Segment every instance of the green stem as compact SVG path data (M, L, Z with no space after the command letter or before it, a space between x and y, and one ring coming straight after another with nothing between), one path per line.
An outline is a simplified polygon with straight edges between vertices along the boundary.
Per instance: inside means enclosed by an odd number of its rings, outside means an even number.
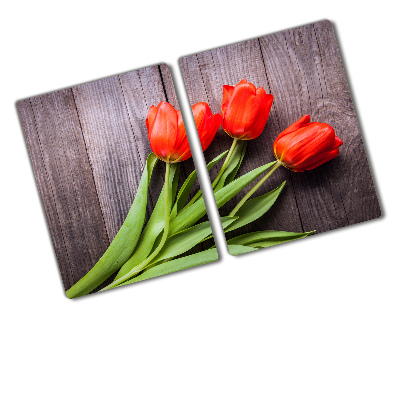
M165 182L166 182L165 189L164 197L165 211L165 224L162 238L159 244L155 250L146 259L131 270L126 274L120 278L114 281L109 285L102 289L101 291L107 290L115 287L119 285L125 281L143 270L157 255L160 252L166 241L168 236L169 230L170 204L169 205L170 189L169 185L170 163L168 162L166 163Z
M232 144L228 154L220 170L220 171L215 179L212 184L212 185L213 190L218 183L220 179L228 165L230 159L236 146L238 139L235 138Z
M221 177L228 165L229 161L236 146L238 139L234 139L234 140L229 151L223 164L217 176L214 180L212 184L212 185L213 190L218 183ZM201 195L202 193L200 188L198 191L193 197L180 212L184 210L189 207L196 202Z
M250 190L242 199L230 213L228 216L233 217L242 206L254 193L274 172L278 167L282 165L281 161L277 161L268 173Z

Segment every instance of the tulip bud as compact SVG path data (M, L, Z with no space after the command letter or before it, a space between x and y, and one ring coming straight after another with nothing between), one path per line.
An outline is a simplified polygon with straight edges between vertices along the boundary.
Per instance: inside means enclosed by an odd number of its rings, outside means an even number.
M273 100L272 94L266 94L265 90L261 87L257 89L252 83L248 83L246 79L242 79L235 87L226 85L223 86L223 100L221 108L221 112L223 120L222 126L226 133L236 139L244 140L248 140L256 138L262 133L269 115Z
M310 123L310 115L305 115L278 135L274 143L274 153L276 158L286 167L295 172L301 172L315 168L337 156L339 152L338 148L343 144L342 140L336 136L333 128L328 124L317 122Z
M188 140L180 111L176 111L172 105L166 102L161 102L157 107L153 106L149 108L146 124L151 148L157 157L163 161L172 163L184 161L191 157L191 153ZM215 135L221 122L219 114L213 115L206 103L198 103L192 107L202 146L203 151L209 146Z

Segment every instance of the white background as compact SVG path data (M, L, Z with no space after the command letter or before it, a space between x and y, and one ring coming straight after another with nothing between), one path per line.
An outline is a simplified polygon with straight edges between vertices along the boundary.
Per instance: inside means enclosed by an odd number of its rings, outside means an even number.
M391 8L392 1L363 2L354 7L350 1L281 1L277 2L155 1L35 1L3 3L1 29L1 200L1 350L0 397L7 399L298 399L400 399L399 250L399 78L398 11ZM234 259L226 251L218 223L216 230L222 262L73 301L65 295L15 107L16 100L165 61L173 68L183 110L189 106L178 67L178 57L320 20L331 19L335 28L383 213L382 218Z

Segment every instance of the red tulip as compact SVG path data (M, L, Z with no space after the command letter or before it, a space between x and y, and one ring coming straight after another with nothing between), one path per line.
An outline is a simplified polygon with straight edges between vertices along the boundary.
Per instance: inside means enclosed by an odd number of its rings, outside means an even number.
M253 139L259 136L263 130L269 115L273 100L272 94L266 94L265 90L261 87L257 89L252 83L248 83L246 79L242 79L235 87L226 85L223 86L223 100L221 108L221 112L223 120L222 126L226 133L236 139L245 140Z
M191 107L198 132L203 151L205 151L211 143L214 138L217 131L222 122L222 119L219 113L213 115L208 104L204 102L199 102Z
M184 161L191 157L191 153L185 129L180 111L176 111L172 105L166 102L161 102L157 107L153 106L149 109L146 124L151 148L157 157L163 161L172 163ZM203 151L208 147L213 139L220 124L220 118L219 113L213 116L207 104L205 103L197 103L192 107L202 146Z
M336 136L333 128L328 124L317 122L310 123L310 115L305 115L278 135L274 143L274 153L276 158L286 167L296 172L301 172L315 168L324 163L336 157L339 153L339 148L343 143L341 139Z

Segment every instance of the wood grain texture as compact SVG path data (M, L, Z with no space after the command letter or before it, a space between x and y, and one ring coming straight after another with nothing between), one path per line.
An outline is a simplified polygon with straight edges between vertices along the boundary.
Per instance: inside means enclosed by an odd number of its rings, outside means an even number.
M379 217L380 210L361 137L332 24L328 20L316 23L181 58L180 66L191 105L202 100L208 102L213 112L220 112L223 85L235 85L242 79L246 79L257 87L261 86L274 95L274 102L264 132L256 139L248 142L247 153L238 174L243 174L262 164L273 160L273 142L279 133L303 115L310 114L311 120L325 122L333 126L337 134L344 142L338 157L312 171L294 173L280 168L257 193L264 194L286 179L287 184L281 196L271 210L255 223L227 235L229 237L252 231L269 229L293 231L308 231L316 229L318 233ZM232 141L221 129L214 142L205 153L207 161L230 146ZM226 215L243 196L239 195L220 210L221 216ZM210 172L211 179L215 178L215 172Z
M19 101L17 107L43 206L65 289L68 289L90 270L102 255L120 228L132 204L150 148L145 121L150 107L168 99L175 107L179 107L168 66L160 65L129 72L28 99ZM154 170L148 197L147 214L148 218L156 203L164 181L165 164L159 162ZM193 161L182 162L180 178L182 183L193 169Z
M61 273L64 285L67 288L80 279L101 256L109 244L89 162L87 155L71 90L67 89L26 100L19 102L17 106L25 135L33 167L56 254L59 264L63 266Z

